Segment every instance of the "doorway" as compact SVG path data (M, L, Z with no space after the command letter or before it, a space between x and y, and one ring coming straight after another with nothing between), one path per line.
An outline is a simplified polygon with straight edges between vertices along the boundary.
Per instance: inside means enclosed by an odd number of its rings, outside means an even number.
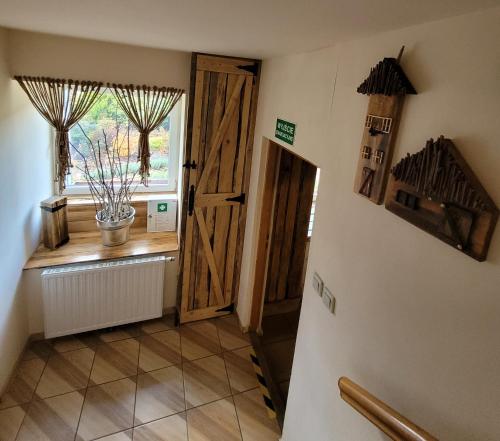
M267 140L263 152L264 176L261 207L251 319L252 339L279 422L282 426L287 399L300 313L310 239L312 232L315 208L315 201L319 180L319 169L311 163L277 144Z

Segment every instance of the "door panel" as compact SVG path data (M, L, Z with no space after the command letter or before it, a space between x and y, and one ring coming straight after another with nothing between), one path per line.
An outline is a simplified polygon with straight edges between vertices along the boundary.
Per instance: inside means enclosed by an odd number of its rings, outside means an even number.
M254 112L257 93L257 81L251 69L258 65L255 61L200 55L195 54L193 60L192 99L190 103L190 117L186 156L189 169L185 174L183 213L181 236L180 319L184 322L226 314L232 307L238 278L241 247L237 246L243 237L244 213L241 209L247 185L244 178L249 171L251 158L248 154L252 140Z

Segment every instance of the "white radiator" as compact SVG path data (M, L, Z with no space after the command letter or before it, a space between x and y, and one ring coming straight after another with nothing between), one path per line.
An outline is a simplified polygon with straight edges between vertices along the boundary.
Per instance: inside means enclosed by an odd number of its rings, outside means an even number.
M45 337L49 338L66 335L159 317L162 315L165 256L150 257L47 269L42 272L42 279Z

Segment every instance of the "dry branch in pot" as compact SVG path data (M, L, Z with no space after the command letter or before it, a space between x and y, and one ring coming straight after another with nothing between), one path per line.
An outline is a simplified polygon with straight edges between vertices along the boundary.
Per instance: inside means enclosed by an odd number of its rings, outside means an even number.
M116 125L116 135L111 141L109 135L103 130L101 139L92 141L78 123L78 125L87 142L86 146L79 145L78 149L74 144L70 145L83 161L83 167L75 164L76 168L82 172L89 187L95 205L97 225L101 232L104 246L113 246L125 243L129 237L129 229L134 220L135 211L131 204L131 198L138 185L137 176L137 168L131 166L130 161L131 152L130 145L130 125L127 129L126 134L120 134L120 125ZM88 148L87 156L82 152L82 148Z

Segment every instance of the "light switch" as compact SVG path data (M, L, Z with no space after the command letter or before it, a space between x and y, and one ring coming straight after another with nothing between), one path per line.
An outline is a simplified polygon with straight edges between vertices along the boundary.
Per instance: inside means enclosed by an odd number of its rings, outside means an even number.
M322 297L323 287L323 282L319 275L315 272L313 276L313 287L320 297L321 295Z
M336 299L335 298L329 289L325 286L324 285L322 294L323 302L324 304L331 313L335 312Z

